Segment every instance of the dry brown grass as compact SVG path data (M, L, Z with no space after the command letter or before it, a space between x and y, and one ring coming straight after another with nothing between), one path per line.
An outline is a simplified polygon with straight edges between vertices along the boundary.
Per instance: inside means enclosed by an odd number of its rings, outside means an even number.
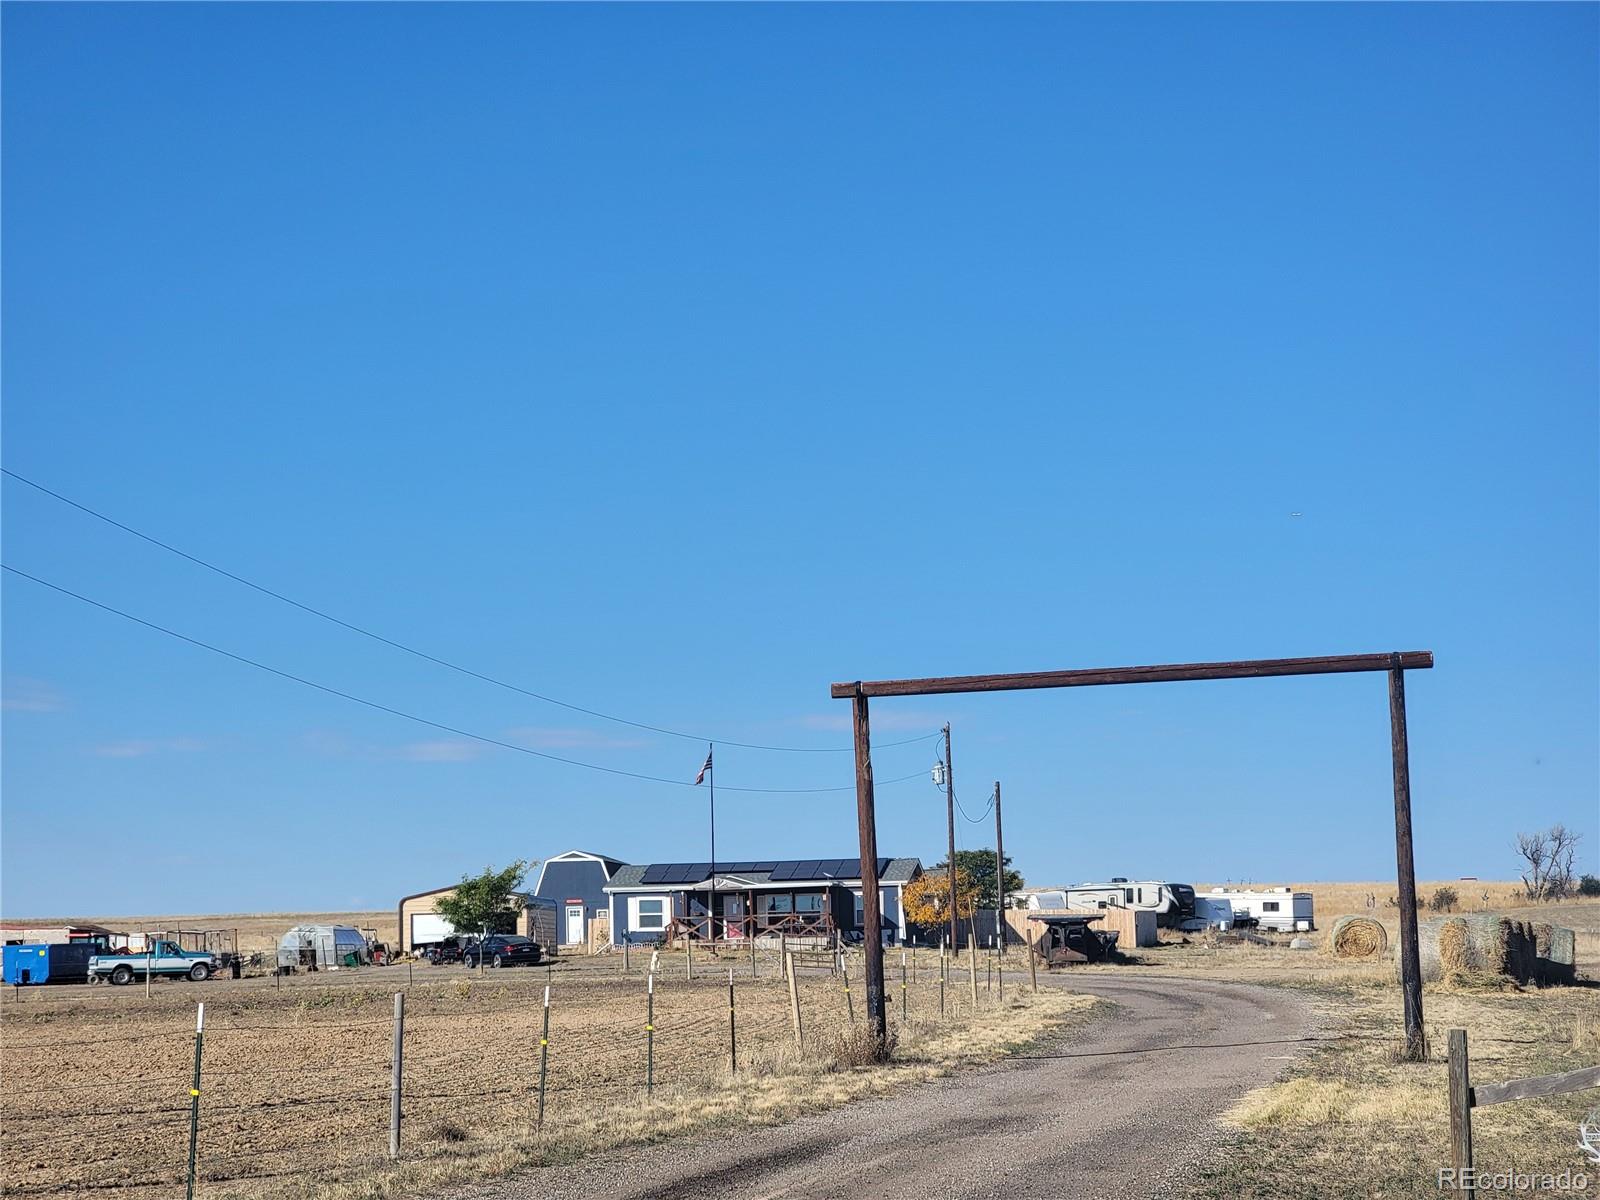
M200 1151L202 1195L214 1197L312 1191L333 1197L398 1194L536 1162L563 1161L602 1148L698 1129L708 1122L765 1123L989 1059L1088 1008L1092 1001L1050 991L1038 997L982 994L978 1005L951 988L943 1020L926 963L909 989L910 1019L894 1020L897 1060L886 1068L860 1067L840 981L823 973L801 977L807 1039L803 1050L793 1046L787 991L775 975L737 979L740 1074L728 1077L726 973L707 970L690 983L680 955L664 962L655 993L655 1093L644 1097L644 980L588 959L555 969L470 973L460 968L418 969L407 995L405 1160L396 1168L385 1162L391 994L414 975L404 966L295 977L279 991L269 979L157 985L153 989L96 987L25 989L0 996L6 1052L0 1058L0 1175L43 1193L106 1185L137 1197L182 1187L194 1003L206 1000L207 1026ZM541 994L547 978L554 978L548 1109L543 1135L533 1132Z
M1238 1198L1292 1197L1353 1198L1439 1195L1435 1170L1448 1163L1447 1065L1443 1052L1449 1027L1467 1028L1472 1079L1483 1083L1592 1065L1600 1048L1594 993L1588 989L1558 988L1481 992L1429 985L1424 998L1432 1056L1423 1064L1402 1061L1398 993L1392 988L1348 990L1329 994L1325 1010L1337 1039L1321 1044L1282 1080L1252 1093L1226 1113L1225 1122L1235 1130L1233 1152L1213 1163L1192 1190L1196 1196ZM1474 1113L1476 1162L1480 1169L1536 1172L1584 1169L1575 1127L1594 1099L1578 1094L1495 1106Z

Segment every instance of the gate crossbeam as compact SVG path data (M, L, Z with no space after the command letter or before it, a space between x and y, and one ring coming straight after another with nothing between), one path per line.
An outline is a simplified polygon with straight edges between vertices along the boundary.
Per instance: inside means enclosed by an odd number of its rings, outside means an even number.
M1425 1056L1421 995L1403 671L1434 666L1431 650L1390 653L1145 666L838 683L831 684L832 698L852 700L859 826L862 860L863 923L867 1016L882 1045L888 1031L883 979L882 918L878 883L874 793L870 752L869 698L1129 684L1369 672L1388 672L1400 931L1400 957L1407 1056L1414 1059Z

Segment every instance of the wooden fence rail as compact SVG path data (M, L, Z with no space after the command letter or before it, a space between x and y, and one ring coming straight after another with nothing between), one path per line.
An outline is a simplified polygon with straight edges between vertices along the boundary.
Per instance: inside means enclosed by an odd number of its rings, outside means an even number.
M1600 1065L1549 1075L1523 1078L1473 1087L1470 1080L1466 1030L1452 1028L1449 1032L1449 1095L1452 1183L1456 1194L1472 1200L1475 1195L1471 1114L1473 1109L1523 1099L1564 1094L1592 1088L1600 1088Z

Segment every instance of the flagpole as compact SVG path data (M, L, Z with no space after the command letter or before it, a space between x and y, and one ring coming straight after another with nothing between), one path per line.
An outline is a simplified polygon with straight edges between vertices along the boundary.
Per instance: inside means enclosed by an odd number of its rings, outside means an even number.
M714 944L715 940L715 898L717 893L715 835L714 749L714 743L709 743L708 748L708 775L710 810L710 835L711 881L708 927L709 940Z

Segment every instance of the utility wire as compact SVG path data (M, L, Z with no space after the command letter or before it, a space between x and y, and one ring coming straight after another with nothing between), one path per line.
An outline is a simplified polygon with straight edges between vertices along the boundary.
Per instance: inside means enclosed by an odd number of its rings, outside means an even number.
M350 631L442 667L507 690L562 708L600 719L667 736L752 750L795 753L835 753L852 752L854 747L800 747L747 743L695 734L625 718L542 694L447 660L352 623L223 568L132 527L7 468L0 467L1 473L90 516L190 562L267 596ZM891 748L939 737L939 730L927 734L894 742L880 744L880 748Z
M985 809L978 817L974 818L967 814L959 799L959 795L954 796L956 806L965 820L976 825L985 820L988 814L992 810L994 801L992 791Z
M555 755L440 722L370 700L277 668L178 632L93 599L1 562L1 569L93 607L210 652L279 677L362 706L461 737L547 760L619 776L682 787L696 786L687 780L659 777ZM747 793L792 794L833 793L855 791L854 786L811 788L754 788L723 785L726 791ZM900 782L923 774L920 770L910 775L882 782L887 784Z

